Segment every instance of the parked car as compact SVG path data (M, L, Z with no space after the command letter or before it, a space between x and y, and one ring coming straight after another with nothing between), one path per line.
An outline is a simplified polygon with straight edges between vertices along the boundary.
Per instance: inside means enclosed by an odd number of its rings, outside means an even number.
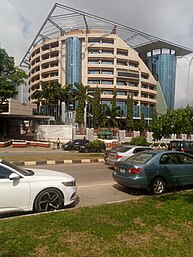
M112 152L116 152L123 147L125 146L121 144L121 145L114 146L114 147L105 151L104 156L104 160L107 165L107 160L109 157L109 156Z
M76 198L76 191L77 191L75 178L69 175L64 173L51 170L39 169L24 169L4 160L0 160L0 213L6 213L20 211L29 211L33 210L37 212L41 212L57 210L62 208L74 202Z
M191 154L193 154L193 141L189 141L185 140L181 141L182 140L174 140L170 141L170 142L168 146L168 150L172 150L184 152Z
M153 194L158 195L164 193L167 187L171 187L185 185L193 185L193 156L188 154L177 151L146 151L135 154L124 161L120 161L115 163L114 168L113 177L116 182L122 185L126 186L130 188L135 188L149 190Z
M122 146L124 147L119 148L115 151L111 151L109 154L107 160L106 158L106 163L112 166L114 166L114 163L117 161L122 161L135 154L136 153L146 150L153 150L152 148L145 146L140 146L126 145Z
M85 139L74 139L76 140L69 141L66 143L62 145L63 150L79 150L80 146L84 146L85 144L89 142L89 140Z
M105 143L101 140L93 140L95 141L91 141L89 142L84 145L80 146L79 151L80 152L88 153L89 152L103 152L101 153L105 152L106 148L106 147Z

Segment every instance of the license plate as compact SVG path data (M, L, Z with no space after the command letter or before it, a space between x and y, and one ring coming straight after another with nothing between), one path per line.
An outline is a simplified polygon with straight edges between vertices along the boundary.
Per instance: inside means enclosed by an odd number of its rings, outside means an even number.
M125 169L124 168L120 168L119 170L121 173L125 173Z

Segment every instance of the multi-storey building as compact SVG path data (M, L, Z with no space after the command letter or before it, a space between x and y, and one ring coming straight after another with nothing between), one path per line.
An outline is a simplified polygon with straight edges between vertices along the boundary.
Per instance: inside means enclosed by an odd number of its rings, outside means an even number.
M41 81L47 82L53 80L58 82L63 86L77 82L90 86L90 92L94 92L97 86L101 89L101 98L102 104L111 105L111 101L113 94L113 88L116 87L117 93L117 105L119 108L121 116L126 116L126 102L128 93L133 95L134 103L134 118L139 119L143 110L146 120L151 120L155 108L165 113L167 107L173 108L174 104L176 55L184 55L192 52L188 49L186 49L130 28L102 18L58 4L55 5L29 48L21 63L29 65L29 98L32 102L31 96L35 90L41 90ZM61 14L53 15L57 8L63 12ZM57 114L57 105L53 107L53 115ZM166 53L162 49L173 49Z
M47 39L34 47L30 56L30 65L29 76L30 96L35 91L41 88L41 81L57 80L62 85L70 84L72 85L77 82L89 86L92 93L98 86L101 90L101 99L102 103L110 106L113 93L113 88L116 87L117 91L117 104L122 115L126 117L126 102L128 93L133 95L134 103L134 114L135 118L139 118L142 110L145 114L145 118L152 118L153 110L156 106L156 91L157 83L153 76L136 51L130 47L116 34L105 34L101 31L91 31L88 33L82 30L74 30L68 31L65 35L54 39Z

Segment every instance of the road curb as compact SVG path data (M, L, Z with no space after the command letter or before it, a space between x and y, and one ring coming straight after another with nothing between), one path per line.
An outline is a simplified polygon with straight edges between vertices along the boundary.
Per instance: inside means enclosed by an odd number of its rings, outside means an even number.
M104 163L104 159L82 159L78 160L55 160L39 161L27 161L19 162L15 162L13 163L19 166L28 166L45 165L50 165L67 164L78 164L85 163L83 164L88 163Z

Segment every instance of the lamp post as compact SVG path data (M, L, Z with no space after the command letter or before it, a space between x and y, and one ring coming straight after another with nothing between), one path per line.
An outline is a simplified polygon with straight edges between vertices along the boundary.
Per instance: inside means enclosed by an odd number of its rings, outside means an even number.
M189 103L189 90L190 76L190 72L191 64L193 60L193 56L192 54L191 58L189 58L186 56L179 57L179 59L183 59L187 60L188 64L188 69L187 82L186 97L186 107Z

